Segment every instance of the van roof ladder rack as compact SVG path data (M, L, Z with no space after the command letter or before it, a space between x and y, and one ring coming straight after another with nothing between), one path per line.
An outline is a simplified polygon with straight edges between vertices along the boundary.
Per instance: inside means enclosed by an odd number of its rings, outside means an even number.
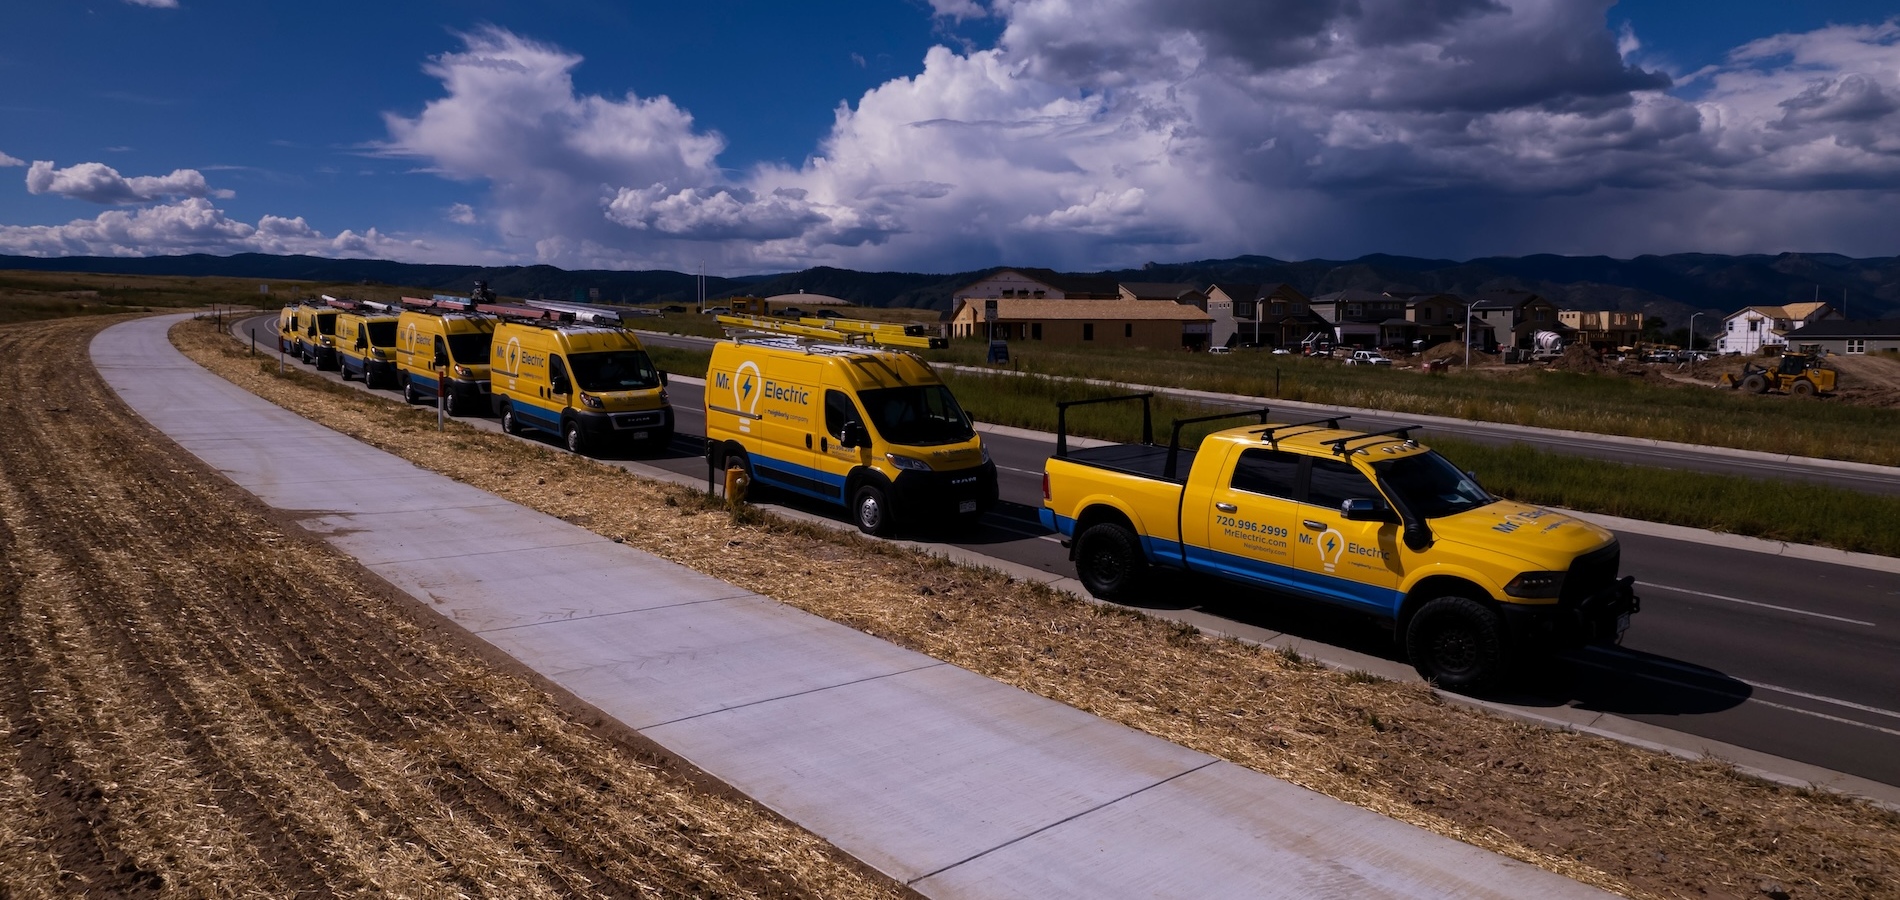
M734 314L716 316L719 324L726 326L729 335L736 339L747 333L766 336L785 336L837 343L846 347L866 348L941 349L948 345L944 338L921 333L913 334L904 326L857 322L828 322L816 320L825 324L808 324L809 320L795 321L771 317Z
M623 317L619 311L596 305L538 300L529 300L525 303L530 307L567 314L574 321L590 324L613 325L618 326L623 324Z

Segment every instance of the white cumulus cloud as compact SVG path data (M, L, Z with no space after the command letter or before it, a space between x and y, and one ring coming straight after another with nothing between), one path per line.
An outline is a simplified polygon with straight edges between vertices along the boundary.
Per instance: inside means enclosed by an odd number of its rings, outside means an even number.
M55 168L53 161L35 160L26 174L26 186L31 194L48 194L101 204L124 205L150 202L167 197L210 197L227 198L235 195L231 191L211 189L200 171L189 169L178 169L165 176L147 176L125 177L112 167L96 162L79 163L63 169Z
M302 219L266 215L255 225L235 220L204 198L188 198L177 202L130 210L108 210L95 217L52 226L0 226L0 253L43 257L74 256L138 256L201 253L224 255L247 252L429 261L468 260L474 254L470 247L440 248L428 241L391 238L372 227L361 233L349 230L327 237Z
M11 156L3 152L0 152L0 167L14 167L27 165L25 161Z

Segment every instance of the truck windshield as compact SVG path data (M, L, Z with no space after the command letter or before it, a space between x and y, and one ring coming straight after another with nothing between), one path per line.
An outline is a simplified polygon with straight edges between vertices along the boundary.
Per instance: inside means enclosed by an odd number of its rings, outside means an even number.
M569 354L568 359L574 378L580 390L593 393L650 389L660 386L659 374L647 354L640 350L617 350L611 351Z
M860 393L859 398L878 433L889 443L918 446L957 443L971 439L974 434L972 426L948 389L940 384L867 390Z
M451 359L469 365L482 365L488 363L491 349L492 335L487 332L470 332L447 335L447 342Z
M380 347L393 347L396 341L397 331L397 323L393 321L378 321L367 323L369 346Z
M1445 517L1481 507L1497 500L1471 478L1433 450L1396 459L1374 462L1373 467L1388 490L1394 491L1414 513L1427 519Z

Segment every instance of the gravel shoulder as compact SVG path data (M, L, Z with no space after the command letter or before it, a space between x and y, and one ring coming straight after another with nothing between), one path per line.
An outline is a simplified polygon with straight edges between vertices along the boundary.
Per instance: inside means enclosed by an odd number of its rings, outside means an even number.
M0 473L0 786L0 897L143 896L902 897L915 895L576 702L550 694L534 679L234 488L125 409L86 361L88 340L112 318L0 326Z

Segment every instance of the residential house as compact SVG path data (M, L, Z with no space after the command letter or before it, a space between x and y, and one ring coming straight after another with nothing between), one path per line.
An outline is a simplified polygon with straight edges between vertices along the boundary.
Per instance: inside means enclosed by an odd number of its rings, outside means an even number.
M1748 306L1725 318L1722 335L1715 343L1717 351L1724 354L1754 354L1786 347L1788 333L1833 316L1832 306L1823 302L1803 302L1778 306Z
M1830 318L1812 322L1786 334L1786 343L1790 346L1816 345L1821 349L1841 355L1858 355L1882 351L1900 351L1900 318L1875 321L1858 321Z
M1644 326L1644 314L1640 312L1616 310L1559 310L1558 321L1576 333L1573 339L1598 351L1613 351L1619 348L1634 346L1640 339Z
M966 299L1074 299L1113 300L1122 298L1121 289L1113 279L1088 276L1071 276L1038 267L999 270L954 292L954 301Z
M1331 332L1331 325L1310 310L1310 300L1296 288L1286 283L1257 284L1215 283L1206 288L1206 310L1212 318L1212 346L1252 345L1271 347L1295 345L1315 331Z
M1151 301L1169 301L1190 305L1203 310L1207 307L1207 295L1194 284L1184 283L1137 283L1125 282L1118 285L1120 299Z
M979 338L1068 346L1134 347L1201 350L1208 346L1211 321L1209 314L1187 304L1129 300L1022 299L996 298L996 317L993 323L986 322L987 298L962 298L950 321L952 337Z
M1413 323L1407 318L1407 297L1355 288L1312 298L1311 309L1330 324L1338 345L1368 348L1409 345L1414 331Z
M1389 296L1404 300L1404 318L1411 326L1403 337L1406 345L1422 348L1461 340L1468 303L1464 298L1454 294L1431 292L1388 292Z
M1554 303L1533 292L1513 290L1483 292L1473 297L1468 314L1473 345L1490 352L1506 349L1528 350L1535 347L1535 335L1539 332L1555 332L1570 340L1570 330L1560 322L1557 308Z

